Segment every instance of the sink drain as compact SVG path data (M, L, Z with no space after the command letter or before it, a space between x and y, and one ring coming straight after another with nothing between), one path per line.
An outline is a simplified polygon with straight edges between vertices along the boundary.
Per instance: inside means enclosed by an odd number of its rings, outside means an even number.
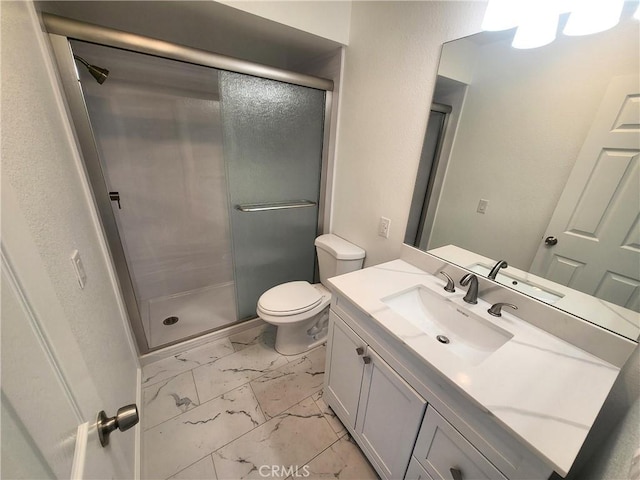
M447 336L441 335L439 335L436 337L438 341L444 344L446 344L450 343L450 341Z
M176 324L179 320L180 319L176 316L170 316L172 317L167 317L167 318L163 320L163 324L167 326Z

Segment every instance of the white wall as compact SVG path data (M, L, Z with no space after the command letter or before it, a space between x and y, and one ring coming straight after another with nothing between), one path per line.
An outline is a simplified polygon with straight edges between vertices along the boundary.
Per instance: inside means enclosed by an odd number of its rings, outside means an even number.
M616 28L600 34L581 37L562 37L546 47L529 50L517 50L510 47L510 40L481 46L477 50L478 59L472 81L467 91L463 112L459 123L434 226L430 248L453 244L494 259L505 258L512 265L525 271L529 268L609 82L612 77L636 73L640 70L640 50L638 42L638 21L631 20ZM480 198L490 200L486 214L475 213ZM496 242L496 236L507 241Z
M253 1L231 0L218 0L218 2L307 32L338 42L344 45L349 44L349 37L352 1Z
M33 258L33 265L44 265L42 273L54 287L56 296L73 333L68 343L78 345L87 368L98 389L98 395L104 402L101 408L113 413L120 406L136 401L138 364L132 340L128 332L126 319L115 289L114 279L87 186L82 177L79 156L70 128L43 34L38 28L38 22L31 2L2 2L1 59L2 140L1 144L3 196L9 188L14 195L30 234L25 240L34 243L40 258ZM79 249L87 275L86 287L81 290L73 272L70 255L74 249ZM125 453L132 469L135 446L131 434ZM10 229L3 219L2 230ZM36 297L41 292L28 292Z
M333 232L361 246L367 253L365 265L372 265L398 257L403 239L436 75L441 43L478 32L485 7L483 2L354 2L352 7L351 40L346 52L339 124L334 204ZM376 236L380 215L391 219L390 239Z

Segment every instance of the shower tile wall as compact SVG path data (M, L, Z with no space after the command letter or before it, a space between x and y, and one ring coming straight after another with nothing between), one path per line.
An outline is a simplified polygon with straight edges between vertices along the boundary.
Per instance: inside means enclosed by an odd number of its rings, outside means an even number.
M82 83L109 191L119 191L121 210L113 203L120 234L144 319L152 318L144 327L152 347L236 321L226 183L222 151L221 123L216 70L74 41L74 52L110 70L109 79L101 86L91 79ZM170 316L179 316L179 323L170 327L163 326L161 321Z
M179 355L146 366L143 371L144 405L142 423L144 431L143 451L144 477L152 479L217 479L264 478L283 478L288 475L272 475L271 467L298 467L298 474L309 478L376 479L376 474L359 449L350 439L344 427L322 398L323 373L325 362L325 346L301 355L286 358L273 350L274 329L270 326L260 326L225 339L210 343Z

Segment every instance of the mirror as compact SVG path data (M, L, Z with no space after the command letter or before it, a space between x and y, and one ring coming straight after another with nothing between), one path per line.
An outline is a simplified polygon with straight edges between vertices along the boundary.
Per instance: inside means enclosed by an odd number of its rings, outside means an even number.
M547 46L530 50L518 50L510 47L514 31L484 32L443 45L435 92L404 242L486 277L497 261L505 260L509 266L501 269L494 280L637 342L640 332L640 178L638 162L640 147L640 23L627 11L619 25L611 30L582 37L562 36ZM559 33L567 19L561 18Z

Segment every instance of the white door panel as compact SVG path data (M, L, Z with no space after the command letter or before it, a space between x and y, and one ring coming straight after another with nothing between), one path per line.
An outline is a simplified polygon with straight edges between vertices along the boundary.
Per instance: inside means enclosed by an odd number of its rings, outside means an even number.
M12 413L13 424L20 426L25 444L31 446L31 455L42 460L56 478L71 478L78 426L87 422L91 426L87 439L87 448L82 451L86 458L76 458L84 462L81 478L131 478L134 467L128 459L133 456L123 449L133 441L117 441L107 448L101 448L95 428L97 413L103 409L111 409L97 392L95 382L101 380L93 378L78 345L77 341L41 262L38 251L16 201L15 193L11 185L2 183L3 212L3 229L1 254L2 266L2 335L1 340L2 400L7 402L7 411ZM6 434L3 426L2 450L15 448L24 453ZM2 477L12 478L3 466ZM118 435L134 435L134 429ZM116 362L113 369L120 368Z
M54 364L42 345L37 335L32 316L22 301L14 283L10 279L7 267L3 260L2 271L2 337L1 341L2 361L2 396L3 408L14 415L9 414L18 429L24 432L24 443L34 445L39 451L32 452L33 457L46 459L47 463L46 467L58 478L70 478L75 442L75 433L79 420L78 413L70 402ZM3 427L3 455L5 448L11 448L12 443L6 441L6 432ZM14 472L7 472L3 464L2 477L12 479Z
M3 65L10 74L2 76L3 119L11 118L2 129L2 239L2 415L9 420L2 424L2 456L15 455L19 462L2 462L2 478L48 477L69 478L72 473L78 424L95 425L97 413L104 408L111 415L122 405L136 401L136 357L125 328L100 234L100 228L91 203L90 191L83 178L72 129L67 121L64 103L41 25L32 2L6 2L2 7ZM114 434L109 448L100 448L96 434L88 430L84 478L135 478L135 430ZM83 291L77 286L69 256L74 249L82 250L88 281Z
M541 245L532 264L531 272L535 274L618 305L638 311L640 288L640 229L639 225L640 191L639 155L640 151L640 88L638 75L613 78L609 86L544 236L555 236L559 242L553 246Z

